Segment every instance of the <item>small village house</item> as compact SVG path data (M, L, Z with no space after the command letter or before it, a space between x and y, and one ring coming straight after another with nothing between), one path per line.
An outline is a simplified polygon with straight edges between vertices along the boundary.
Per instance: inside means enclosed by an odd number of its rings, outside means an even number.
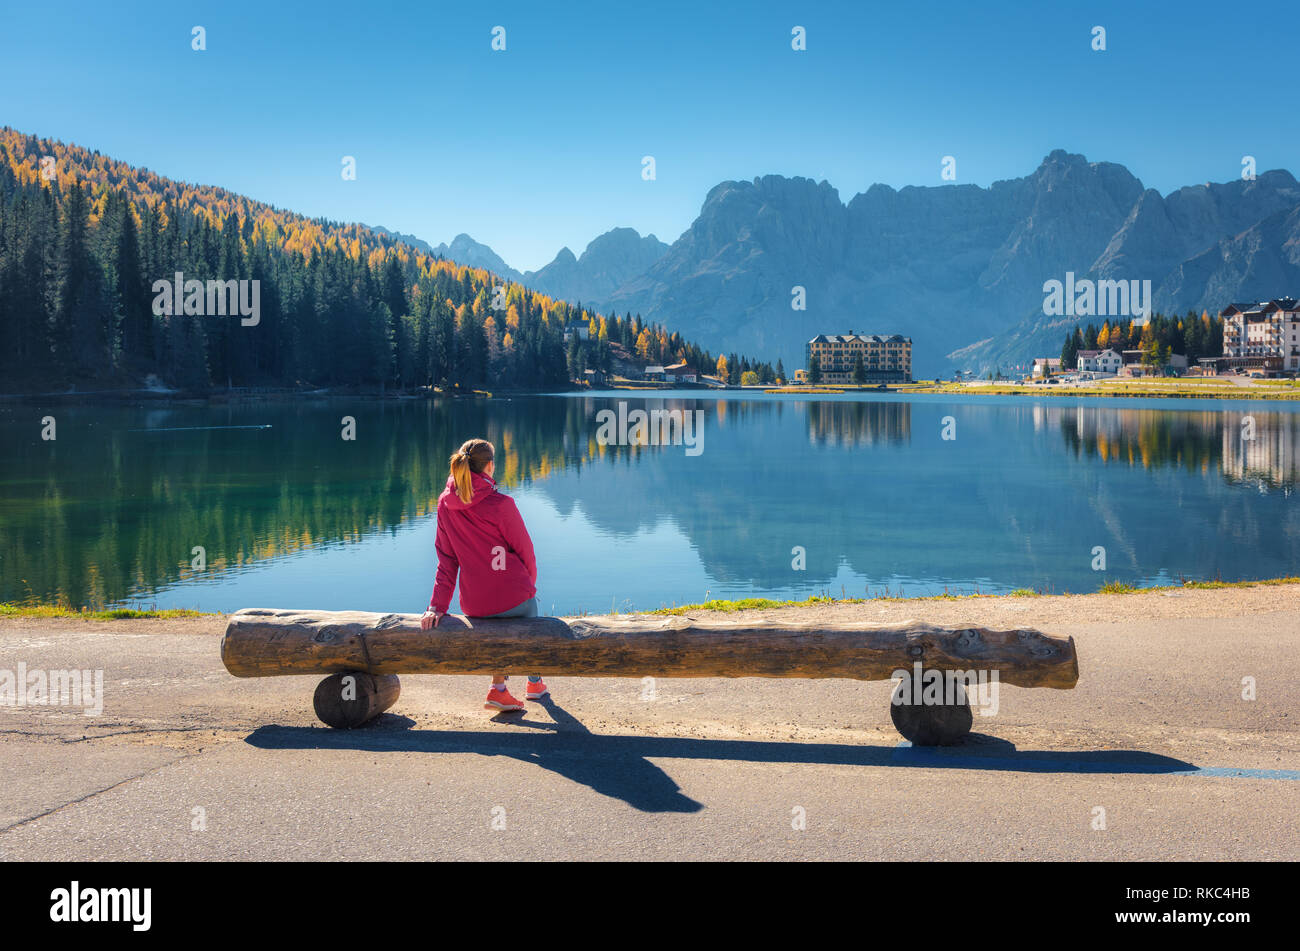
M1167 362L1163 366L1143 364L1143 350L1122 350L1123 364L1120 368L1118 376L1127 377L1136 377L1162 375L1182 375L1188 368L1188 360L1185 354L1170 354Z
M1113 349L1108 348L1104 350L1079 350L1077 356L1077 369L1081 372L1113 375L1118 373L1124 363L1123 354Z
M684 362L680 362L663 368L666 380L682 383L697 383L697 373L693 370Z

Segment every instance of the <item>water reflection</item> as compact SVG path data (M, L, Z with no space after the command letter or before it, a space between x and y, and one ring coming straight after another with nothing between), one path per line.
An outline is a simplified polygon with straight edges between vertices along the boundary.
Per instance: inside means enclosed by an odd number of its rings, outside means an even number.
M1151 409L1110 409L1103 407L1044 408L1039 408L1045 420L1055 416L1065 442L1076 455L1092 456L1103 462L1142 466L1147 469L1175 466L1194 472L1216 471L1231 482L1288 489L1295 485L1300 466L1300 416L1293 412L1243 411L1187 411L1175 413Z
M807 414L811 442L827 446L868 447L882 443L902 446L911 440L911 404L906 402L816 402L796 404L798 410Z
M539 547L572 543L577 555L548 567L548 593L565 609L633 591L660 601L697 599L704 591L767 594L849 585L853 595L895 578L923 579L930 588L1008 585L1094 591L1088 553L1097 544L1108 546L1114 571L1135 580L1163 577L1260 577L1293 573L1300 550L1300 519L1288 497L1300 469L1300 414L1287 410L1216 410L1199 403L1145 407L982 401L703 399L628 395L398 403L345 401L156 408L58 408L58 441L42 442L37 421L50 410L14 405L0 410L0 600L62 599L76 605L112 603L201 577L190 565L197 545L206 553L205 581L283 558L361 542L428 520L445 479L447 455L468 436L484 435L497 445L504 484L550 508L564 538L539 539ZM704 452L695 459L676 446L598 444L596 414L621 402L645 409L704 411ZM310 604L326 581L305 574L286 602ZM614 562L612 541L653 536L660 540ZM133 430L270 424L271 429L138 432ZM356 441L341 439L342 416L356 417ZM806 549L806 569L798 574L791 565L794 546ZM939 438L946 417L956 419L956 441ZM376 562L376 576L394 567Z

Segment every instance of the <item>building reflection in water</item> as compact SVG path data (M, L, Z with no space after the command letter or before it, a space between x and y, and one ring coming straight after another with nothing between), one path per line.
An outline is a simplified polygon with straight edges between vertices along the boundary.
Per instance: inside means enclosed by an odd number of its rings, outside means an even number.
M1300 416L1288 413L1252 413L1230 412L1223 414L1222 443L1222 469L1225 475L1234 481L1289 490L1295 484L1300 465Z
M1157 409L1115 409L1104 407L1038 407L1035 424L1056 417L1063 439L1076 455L1147 468L1180 467L1190 471L1217 472L1230 482L1255 485L1262 489L1277 488L1288 492L1296 483L1300 467L1300 414L1274 411L1203 411L1173 412Z
M851 447L864 447L883 444L900 446L911 441L911 404L903 402L874 402L817 402L796 404L799 410L807 413L810 442L815 445Z

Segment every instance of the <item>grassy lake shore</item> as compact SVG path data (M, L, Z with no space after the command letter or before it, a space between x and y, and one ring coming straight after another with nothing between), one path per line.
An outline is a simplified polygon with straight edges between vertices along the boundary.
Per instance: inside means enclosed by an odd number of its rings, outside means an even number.
M1084 599L1113 599L1119 596L1166 594L1171 592L1237 590L1300 585L1300 576L1245 581L1187 581L1177 585L1139 588L1121 581L1110 581L1093 593L1053 593L1025 588L998 594L987 593L920 595L891 594L887 589L881 594L861 598L814 595L802 600L777 600L765 598L725 599L618 613L626 614L673 615L807 609L888 603L919 604L930 602L960 602L1035 599L1079 600ZM108 622L219 618L229 616L224 612L207 612L190 609L153 609L141 607L78 608L65 604L37 603L0 603L0 622L13 618Z
M1025 384L1008 381L955 382L935 380L900 384L851 386L827 384L758 388L772 395L831 395L861 392L883 392L905 394L988 395L1020 395L1027 396L1210 399L1286 401L1300 400L1300 381L1285 379L1254 379L1235 377L1193 377L1189 378L1119 379L1097 381L1089 384Z

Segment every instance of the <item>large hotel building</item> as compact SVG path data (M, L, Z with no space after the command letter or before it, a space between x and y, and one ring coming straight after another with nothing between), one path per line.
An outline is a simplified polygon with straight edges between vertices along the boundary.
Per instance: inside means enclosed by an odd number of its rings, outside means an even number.
M852 384L855 361L860 355L867 383L911 382L911 338L895 335L887 336L855 334L851 331L842 335L818 335L808 342L806 366L810 377L814 358L820 371L820 382L831 384Z
M1300 370L1300 302L1288 297L1257 303L1232 304L1220 313L1224 320L1223 357L1217 361L1223 368L1240 371L1258 369L1270 373L1288 373Z

